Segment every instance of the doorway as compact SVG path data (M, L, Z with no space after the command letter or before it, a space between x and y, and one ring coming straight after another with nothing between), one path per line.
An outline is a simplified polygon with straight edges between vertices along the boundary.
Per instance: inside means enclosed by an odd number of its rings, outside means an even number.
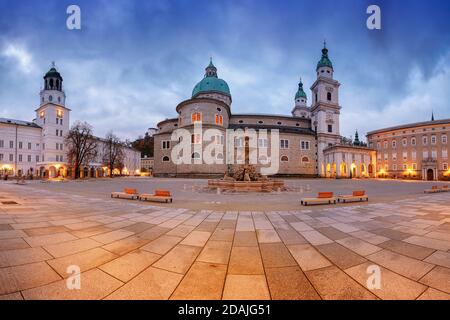
M427 180L429 181L433 181L434 179L434 170L432 169L428 169L427 172Z

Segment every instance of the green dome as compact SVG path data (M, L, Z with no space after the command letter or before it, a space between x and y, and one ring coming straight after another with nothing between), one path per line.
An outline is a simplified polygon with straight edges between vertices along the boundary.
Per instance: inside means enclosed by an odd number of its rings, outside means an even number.
M62 78L60 74L56 69L55 66L51 66L53 67L45 74L44 78L51 77Z
M205 76L194 88L192 94L192 98L196 97L198 94L203 93L215 92L224 94L225 95L231 96L230 90L228 84L217 76L217 70L211 61L206 70Z
M307 99L307 96L303 89L303 84L300 80L299 87L299 88L296 94L295 99L297 100L299 98L303 98Z
M322 56L320 60L317 65L317 70L322 67L328 67L332 69L333 69L333 65L328 56L328 50L325 46L322 50Z

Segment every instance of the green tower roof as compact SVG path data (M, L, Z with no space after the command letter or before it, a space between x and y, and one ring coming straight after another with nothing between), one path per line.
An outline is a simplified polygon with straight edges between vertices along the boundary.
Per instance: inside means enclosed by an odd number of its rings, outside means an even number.
M326 44L324 44L324 48L322 50L322 56L320 60L317 65L317 70L322 67L328 67L332 69L333 69L333 65L328 56L328 49L326 48Z
M56 69L55 67L55 63L53 61L51 69L45 74L44 78L51 77L53 77L62 78L60 74Z
M302 98L308 99L307 98L307 96L305 92L304 93L303 84L301 80L300 79L299 87L297 92L295 96L295 99Z
M228 84L217 76L217 70L213 63L211 58L210 63L206 69L205 76L194 88L192 94L192 98L196 97L198 94L203 93L214 92L221 93L226 95L231 96L230 90Z

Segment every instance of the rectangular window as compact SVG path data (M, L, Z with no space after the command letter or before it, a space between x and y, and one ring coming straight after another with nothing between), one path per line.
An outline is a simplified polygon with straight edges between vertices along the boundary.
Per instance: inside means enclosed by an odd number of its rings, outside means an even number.
M328 133L332 133L333 132L333 128L332 125L328 125Z
M432 159L436 159L437 157L437 151L436 150L432 150L431 155L432 155Z
M36 162L39 162L39 156L37 154L36 158Z
M289 140L282 139L281 141L280 139L280 148L283 149L288 149L289 147Z
M431 136L431 144L434 145L436 144L436 136L432 135L434 136Z
M442 134L441 139L442 144L447 144L447 135L443 135Z
M427 159L429 155L427 150L424 150L423 153L423 159Z
M56 150L59 150L59 143L56 143Z
M2 154L0 154L0 161L3 161L4 155Z
M395 161L397 160L397 153L392 153L392 160Z
M63 131L61 129L60 131L60 137L64 136L63 135Z
M59 162L59 155L56 155L56 162Z
M448 164L447 163L443 163L443 170L447 171L448 169Z
M20 141L18 145L19 149L22 149L23 147L23 143L21 142Z
M394 172L395 171L397 170L397 164L393 164L393 168L392 166Z
M381 149L381 145L379 141L377 144L377 149Z
M415 146L416 144L416 138L411 138L411 145Z
M22 155L20 154L18 158L18 161L21 162L22 162Z
M416 151L412 151L411 155L412 159L412 160L416 160Z
M423 136L422 139L422 143L423 145L427 145L428 143L428 141L427 136Z
M215 121L216 125L223 125L223 116L221 115L217 115L216 113L215 117Z
M28 149L31 150L32 144L30 143L28 143Z
M56 129L56 136L59 136L59 129Z
M405 147L407 146L407 140L405 137L402 141L402 146Z
M386 153L384 153L384 160L387 161L388 159L388 154Z
M59 120L60 119L56 118L56 124L59 124Z
M392 143L392 148L396 148L396 140L393 140Z
M417 165L418 164L414 163L412 165L413 170L417 170Z
M60 162L63 162L63 155L60 155Z
M408 155L406 151L404 151L403 154L403 160L407 160Z
M310 150L310 142L308 141L301 141L301 150Z
M268 140L263 138L259 138L258 141L258 147L261 148L267 148L268 146Z
M162 144L162 149L170 149L170 141L163 141L161 142Z
M193 112L191 119L192 117L192 123L201 122L202 120L202 114L199 112L195 112L194 114Z
M217 135L215 136L214 137L214 141L216 145L224 145L224 136L222 135Z
M63 144L61 142L60 147L61 152L63 149Z
M0 140L0 148L4 148L4 141L2 140Z
M386 141L384 141L384 149L387 149L388 147L388 142Z
M13 154L10 154L9 157L9 161L12 162L14 161L14 157Z
M14 141L10 141L10 143L9 144L11 149L15 148L14 147Z
M28 162L31 162L32 157L33 156L29 155L27 157Z
M403 164L403 170L407 170L407 164Z
M447 159L448 157L448 153L447 149L442 149L442 158Z
M243 147L243 138L236 138L235 141L235 146L238 148Z

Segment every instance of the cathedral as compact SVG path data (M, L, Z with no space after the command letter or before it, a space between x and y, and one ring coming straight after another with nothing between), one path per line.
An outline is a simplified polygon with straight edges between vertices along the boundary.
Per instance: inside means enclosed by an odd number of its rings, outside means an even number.
M40 102L35 111L36 117L32 122L12 119L0 118L0 176L30 176L42 178L51 178L72 176L71 168L66 155L67 151L64 140L70 128L70 110L66 105L66 96L63 87L63 78L53 65L44 77L44 85L40 93ZM81 171L81 177L101 177L108 174L108 169L102 166L103 144L102 138L97 138L97 159L85 164ZM124 168L116 174L133 174L140 169L140 153L132 148L124 147Z
M256 154L256 167L260 170L276 162L278 171L271 175L284 176L313 177L376 177L376 151L359 142L357 134L354 141L349 141L341 136L339 123L341 108L339 101L339 92L340 84L334 77L334 68L329 56L329 51L325 44L321 56L316 68L316 80L311 86L310 103L301 80L294 98L294 105L290 115L262 114L241 114L232 112L232 95L227 82L218 76L218 70L212 62L206 67L204 77L193 89L191 98L180 103L176 108L177 116L158 123L154 146L154 175L173 177L197 177L221 176L235 164L244 163L248 158L248 153ZM180 129L190 132L191 138L190 162L177 163L178 151L174 152L181 139L175 133ZM202 153L211 144L216 144L213 155L216 159L214 163L205 165ZM258 133L256 141L249 146L249 137L233 136L228 133L237 131L246 132L250 131ZM217 134L211 139L204 137L209 129L214 129ZM272 140L272 135L266 134L274 131L278 132L277 141ZM200 124L202 132L195 130ZM229 161L231 153L233 161Z

